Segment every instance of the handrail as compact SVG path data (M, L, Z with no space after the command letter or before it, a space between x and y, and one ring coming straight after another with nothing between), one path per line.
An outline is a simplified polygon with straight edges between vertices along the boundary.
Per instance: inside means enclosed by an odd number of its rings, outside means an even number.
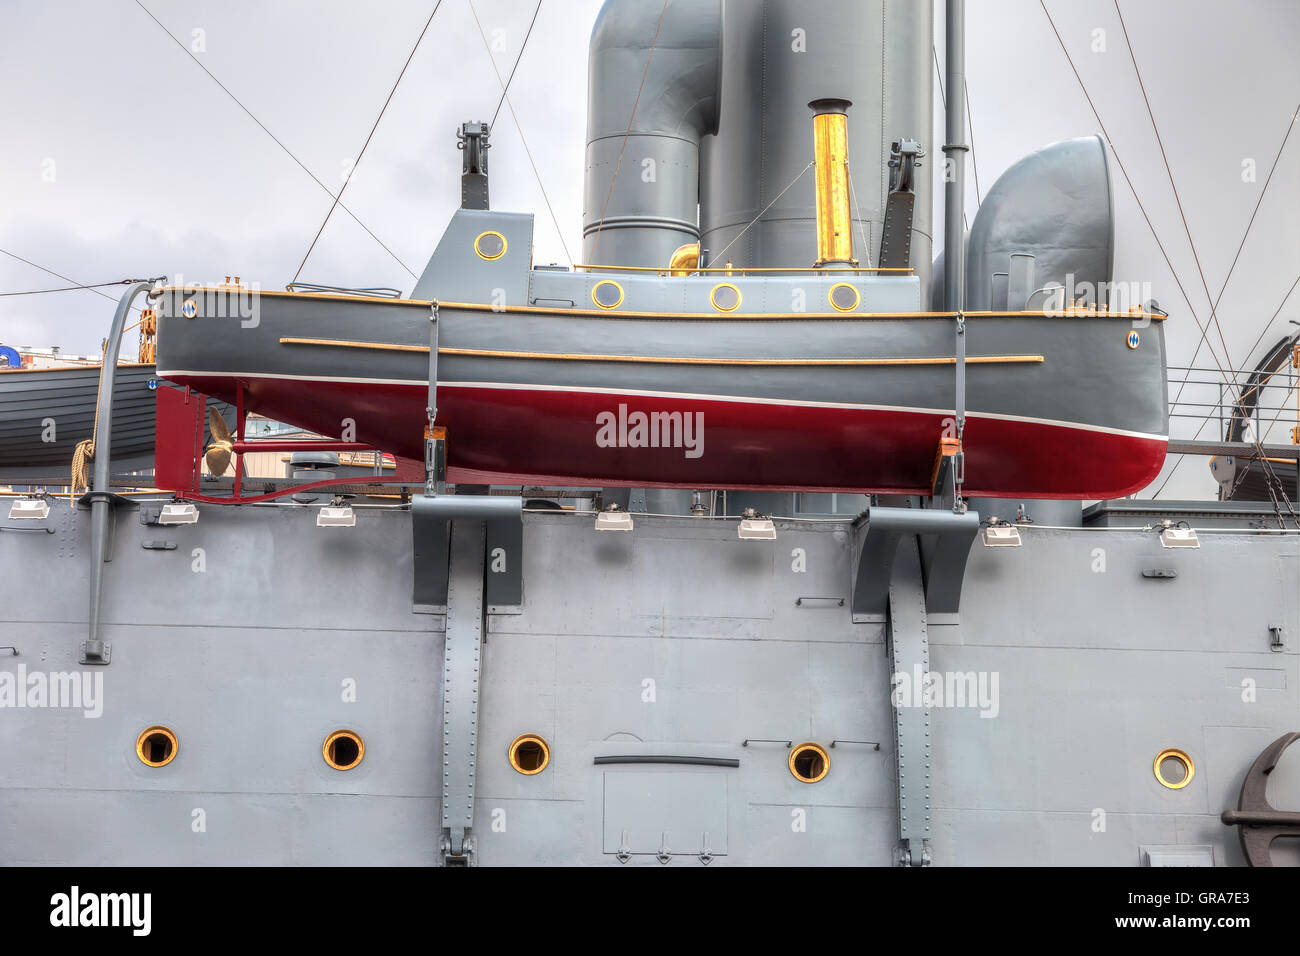
M733 266L693 268L689 270L668 266L656 267L597 264L574 264L574 271L654 272L663 275L683 276L701 274L747 275L753 273L814 273L818 274L837 273L863 274L894 273L913 274L915 270L910 267L748 267Z

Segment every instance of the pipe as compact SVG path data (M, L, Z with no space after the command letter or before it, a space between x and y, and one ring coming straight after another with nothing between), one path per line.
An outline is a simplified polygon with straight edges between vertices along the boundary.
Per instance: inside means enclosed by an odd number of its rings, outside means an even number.
M836 265L854 266L850 213L847 118L846 111L852 103L842 99L817 99L808 104L813 111L817 250L815 266Z
M92 485L89 494L91 513L90 598L88 639L83 646L82 664L108 664L104 643L100 637L103 582L107 547L108 523L112 506L110 489L113 400L116 366L127 315L136 296L153 285L152 280L132 284L119 300L105 348L99 386L97 410L93 439L94 449Z
M669 0L666 6L641 0L606 0L592 31L589 59L588 123L584 196L584 260L590 264L664 266L679 246L698 241L699 155L700 138L717 130L721 45L721 0Z
M677 277L687 276L700 267L700 245L698 241L680 246L672 253L669 263L670 275Z
M965 154L970 148L966 145L964 67L964 0L946 0L946 79L947 99L945 144L942 148L946 158L944 259L945 263L945 311L962 311L965 307L963 214L964 206L964 176Z
M946 0L946 48L947 96L945 159L945 310L957 313L955 349L956 357L955 384L955 436L958 442L953 489L953 511L962 515L967 508L963 500L964 452L962 445L966 415L966 346L964 317L960 314L965 310L965 240L963 222L964 200L964 168L966 152L964 58L964 0Z

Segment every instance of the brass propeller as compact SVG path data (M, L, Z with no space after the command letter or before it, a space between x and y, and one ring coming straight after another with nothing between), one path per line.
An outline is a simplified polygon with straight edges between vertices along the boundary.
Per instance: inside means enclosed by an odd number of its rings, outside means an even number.
M230 463L233 452L233 446L229 429L223 417L215 406L208 406L208 422L210 431L214 440L206 449L205 460L209 470L215 478L224 475Z

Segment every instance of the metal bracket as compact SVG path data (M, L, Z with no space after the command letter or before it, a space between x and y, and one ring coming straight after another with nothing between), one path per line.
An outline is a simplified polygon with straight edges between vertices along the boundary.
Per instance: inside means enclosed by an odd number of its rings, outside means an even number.
M414 495L411 501L413 561L413 579L412 602L414 607L440 607L448 604L448 571L451 525L456 520L487 521L488 601L491 605L514 606L522 602L522 519L523 499L515 496L461 495Z
M668 864L671 860L671 851L667 844L666 835L666 831L661 834L661 845L655 856L661 864Z
M464 122L457 133L458 146L463 152L462 185L462 209L489 209L489 185L487 152L490 147L490 125L483 122Z
M855 565L852 581L852 610L855 620L882 621L888 609L890 583L901 542L920 535L926 611L932 614L956 614L959 610L961 593L968 556L981 522L977 512L956 513L948 510L874 507L855 520L853 530L855 537Z
M443 674L442 865L472 865L472 831L474 816L481 651L485 625L484 606L484 556L486 529L483 520L464 520L452 525Z
M1228 826L1237 825L1242 848L1249 865L1253 867L1272 867L1270 848L1273 841L1280 837L1300 837L1300 812L1275 810L1268 802L1266 789L1269 776L1288 747L1300 738L1300 732L1292 732L1279 737L1261 753L1247 773L1240 792L1237 810L1226 810L1221 815L1221 821Z
M87 641L82 643L79 661L82 665L107 665L111 663L111 652L112 642L103 640L95 642Z
M905 268L911 266L911 245L915 198L914 183L914 168L920 164L916 160L925 154L916 140L902 139L893 143L890 161L890 186L883 221L879 265L884 268Z
M894 701L898 806L899 810L899 864L909 866L924 866L930 863L929 843L931 820L931 741L930 708L923 694L920 700ZM899 544L897 561L888 588L889 611L888 628L891 675L904 675L910 680L914 673L929 674L927 619L920 555L915 539L910 537Z
M1270 649L1272 652L1279 653L1283 652L1285 648L1285 633L1283 625L1270 625L1268 629L1270 634Z

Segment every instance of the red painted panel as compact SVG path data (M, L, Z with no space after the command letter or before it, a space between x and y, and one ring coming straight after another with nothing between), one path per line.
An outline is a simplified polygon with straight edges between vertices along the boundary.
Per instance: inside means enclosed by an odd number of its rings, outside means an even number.
M205 403L202 396L180 389L160 385L156 392L155 486L163 490L179 491L197 488L197 455L202 438L203 418Z

